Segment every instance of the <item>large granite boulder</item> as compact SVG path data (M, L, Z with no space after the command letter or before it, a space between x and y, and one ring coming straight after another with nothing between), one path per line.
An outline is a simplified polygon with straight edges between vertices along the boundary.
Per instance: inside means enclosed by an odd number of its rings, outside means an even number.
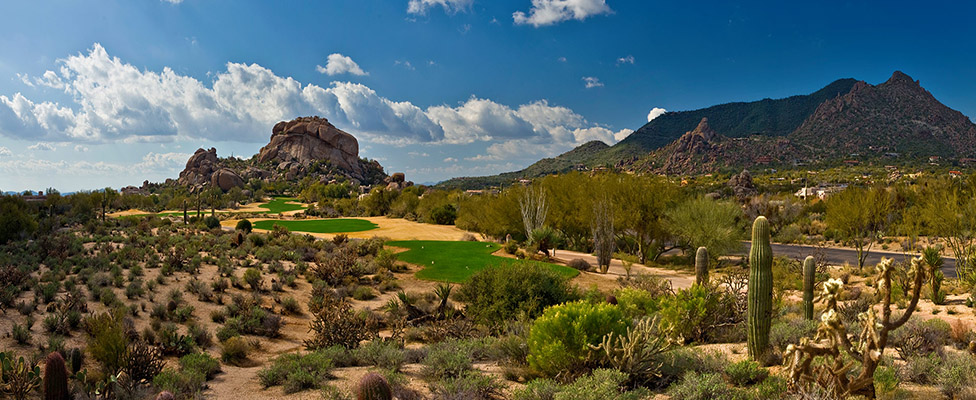
M261 149L256 159L258 163L272 162L276 163L294 161L303 165L318 161L329 161L335 166L347 172L353 177L362 178L363 171L358 154L358 142L354 136L340 130L323 118L315 117L302 117L291 121L283 121L276 124L273 128L270 143Z
M185 168L180 174L178 181L179 185L190 186L201 185L210 182L213 174L219 167L219 163L215 148L211 148L207 150L200 148L190 157L186 164Z
M226 192L235 187L244 187L244 181L237 173L230 169L226 168L222 168L215 172L211 176L211 185L217 187Z

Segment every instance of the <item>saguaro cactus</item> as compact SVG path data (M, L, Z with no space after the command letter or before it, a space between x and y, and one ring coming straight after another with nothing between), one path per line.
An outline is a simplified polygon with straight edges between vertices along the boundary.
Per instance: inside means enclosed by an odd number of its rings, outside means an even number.
M803 306L804 318L807 320L812 320L814 315L814 308L813 304L814 300L815 271L816 269L814 257L808 255L803 262Z
M759 361L768 348L772 309L772 252L770 244L770 230L768 220L763 216L758 216L754 222L752 230L752 241L750 253L750 275L748 285L748 310L747 323L748 327L747 340L749 358L755 361Z
M708 252L706 247L698 247L696 254L695 262L696 284L699 285L703 285L708 283Z

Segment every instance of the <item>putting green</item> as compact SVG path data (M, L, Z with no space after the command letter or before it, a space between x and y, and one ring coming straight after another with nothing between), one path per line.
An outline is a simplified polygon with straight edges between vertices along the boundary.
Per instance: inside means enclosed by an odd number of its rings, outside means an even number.
M264 204L259 205L260 208L264 208L269 210L268 213L279 213L305 209L306 207L299 204L289 203L292 202L297 201L297 199L288 197L274 197L272 200Z
M366 231L379 228L377 224L366 220L358 219L340 218L342 219L302 220L265 220L254 222L252 226L256 229L272 230L275 225L280 225L294 232L325 233L342 233Z
M420 279L438 281L461 283L468 281L473 274L489 266L507 263L526 264L531 263L545 265L559 274L569 278L574 277L580 273L575 269L565 266L535 261L513 259L491 255L502 246L495 243L460 241L389 241L386 245L410 249L397 255L400 260L424 267L414 275Z

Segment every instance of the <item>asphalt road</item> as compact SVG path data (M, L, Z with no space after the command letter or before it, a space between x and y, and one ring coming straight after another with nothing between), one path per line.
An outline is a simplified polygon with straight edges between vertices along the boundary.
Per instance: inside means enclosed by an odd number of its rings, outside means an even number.
M811 246L780 244L771 244L774 255L784 256L796 259L801 260L810 255L818 258L821 253L825 258L827 263L834 265L842 265L846 263L852 265L857 265L857 254L856 250L843 248L823 248ZM906 255L899 252L891 252L871 249L865 261L865 265L874 265L880 262L882 257L893 258L897 261L901 261L906 260ZM956 278L955 265L955 259L950 257L943 257L944 262L942 270L947 278ZM750 243L744 242L742 254L748 254Z

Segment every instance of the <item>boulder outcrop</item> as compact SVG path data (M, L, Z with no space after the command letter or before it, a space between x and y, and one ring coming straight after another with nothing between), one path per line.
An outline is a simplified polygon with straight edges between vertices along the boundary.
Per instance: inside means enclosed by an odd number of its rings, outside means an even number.
M270 143L262 148L256 158L257 163L264 163L271 162L276 163L293 161L303 165L318 161L327 161L349 173L354 178L363 178L363 171L358 154L358 142L355 137L337 128L324 118L314 117L303 117L290 121L281 121L273 127Z
M185 169L181 172L178 180L178 184L188 186L199 186L209 184L215 187L220 187L223 191L227 191L234 187L244 187L244 181L237 173L230 169L221 167L215 148L210 148L208 151L201 148L196 151L187 162Z

